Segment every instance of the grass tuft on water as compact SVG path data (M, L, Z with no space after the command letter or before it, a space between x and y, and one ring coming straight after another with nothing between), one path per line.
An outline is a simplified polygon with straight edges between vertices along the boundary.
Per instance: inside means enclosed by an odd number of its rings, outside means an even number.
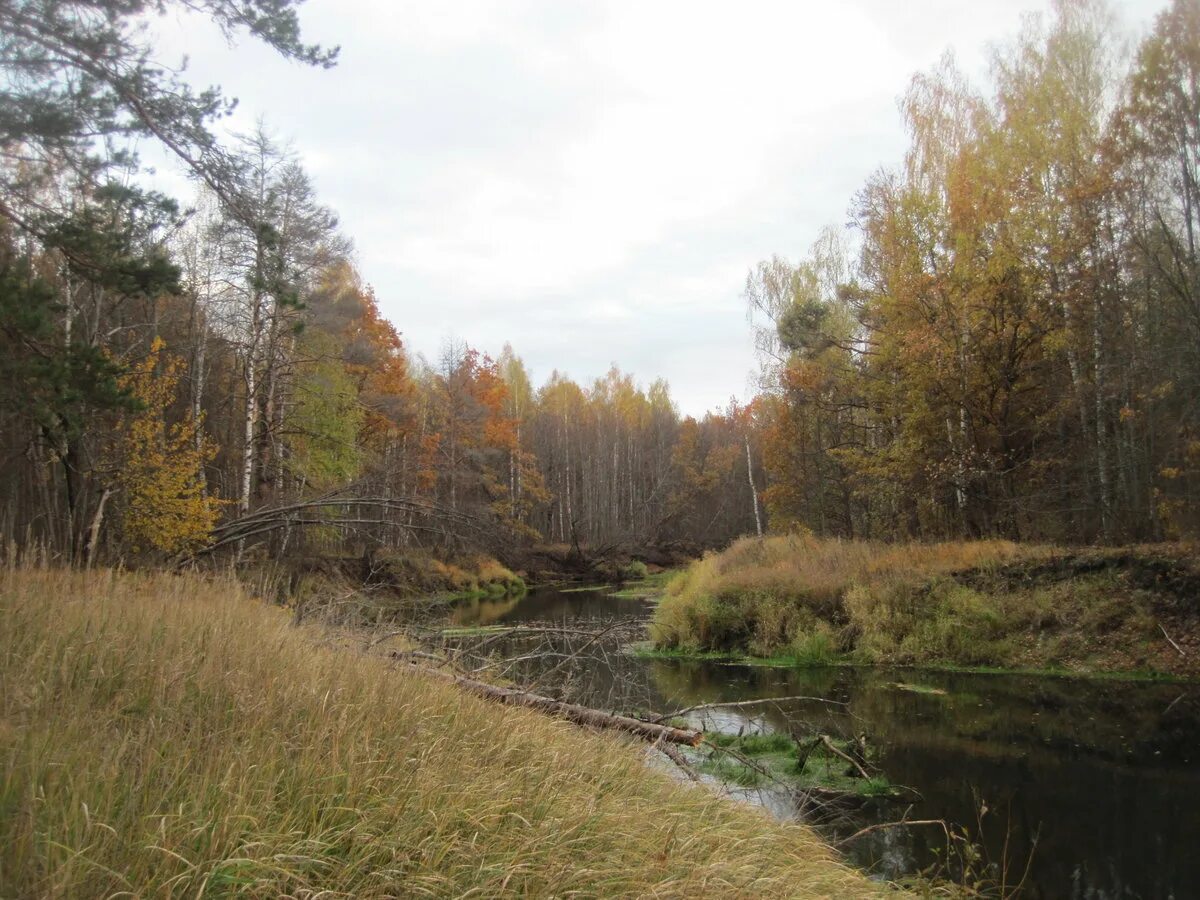
M743 788L757 788L773 783L777 786L788 786L800 791L816 788L869 797L898 797L905 793L877 772L869 778L859 777L848 771L846 759L831 752L812 736L800 742L781 732L762 732L743 735L711 731L704 739L709 748L703 748L694 755L698 770L728 785ZM843 753L852 753L851 743L847 740L832 738L832 743Z
M773 822L762 811L730 803L644 766L645 750L617 737L588 734L537 713L489 705L448 685L396 670L381 658L334 649L319 640L325 633L290 627L287 613L249 597L230 579L160 574L83 573L25 569L0 572L0 896L91 897L115 895L384 896L868 896L890 892L844 865L807 827Z

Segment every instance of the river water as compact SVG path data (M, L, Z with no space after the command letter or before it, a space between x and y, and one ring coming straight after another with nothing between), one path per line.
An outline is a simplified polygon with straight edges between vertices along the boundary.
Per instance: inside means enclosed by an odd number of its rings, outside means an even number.
M994 866L1007 866L1009 885L1025 878L1022 897L1085 900L1128 898L1200 898L1200 685L844 667L784 668L731 665L709 661L645 659L592 647L564 668L554 657L519 663L511 675L534 682L554 667L558 685L576 701L604 709L669 711L703 703L803 695L837 701L842 705L805 701L708 711L694 716L696 725L726 731L817 731L845 737L865 733L875 752L874 762L892 783L915 789L919 798L910 802L877 801L836 820L815 822L836 840L872 823L911 819L942 819L964 828ZM652 602L614 597L605 592L540 588L518 599L473 602L454 608L451 621L457 625L553 623L570 627L650 618ZM924 870L945 853L947 838L939 826L885 828L856 839L846 850L852 862L884 878ZM762 788L743 795L784 818L812 818L790 793Z

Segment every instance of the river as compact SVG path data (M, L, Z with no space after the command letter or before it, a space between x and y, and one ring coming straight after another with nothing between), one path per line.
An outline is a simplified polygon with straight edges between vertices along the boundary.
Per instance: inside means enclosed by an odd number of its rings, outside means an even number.
M724 731L786 731L796 723L833 735L868 735L876 764L892 783L912 788L920 796L913 804L878 801L834 822L817 822L835 841L873 823L910 819L942 819L964 828L994 866L1007 865L1009 885L1025 878L1021 897L1102 900L1200 897L1200 685L1154 682L845 667L787 668L733 665L710 661L649 659L595 648L562 667L554 657L521 662L514 676L533 681L554 667L559 683L577 702L612 710L676 710L696 704L799 695L829 699L843 705L801 701L743 709L724 708L693 717L696 725ZM648 620L653 602L612 596L607 592L539 588L518 599L476 601L456 607L451 616L454 625L521 625L536 623L580 627L621 620ZM938 826L887 827L854 840L847 848L848 859L878 876L892 878L934 865L948 840ZM758 788L739 794L784 818L811 818L788 792Z

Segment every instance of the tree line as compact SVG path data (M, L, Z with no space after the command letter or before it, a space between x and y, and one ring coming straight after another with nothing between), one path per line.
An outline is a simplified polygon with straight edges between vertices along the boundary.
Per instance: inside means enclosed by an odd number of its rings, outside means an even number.
M0 6L0 539L11 545L35 544L63 559L167 558L210 551L292 553L423 547L443 550L538 541L590 549L676 541L711 547L767 528L875 538L993 535L1074 542L1154 539L1195 534L1200 473L1200 274L1195 235L1200 222L1200 0L1175 0L1131 53L1099 0L1060 0L1048 22L1031 17L1017 40L995 53L986 92L973 87L949 58L914 80L900 102L911 140L902 165L875 173L853 200L851 228L827 228L799 264L775 256L752 269L745 289L762 366L759 396L699 418L681 416L662 380L643 386L617 368L587 384L555 372L539 387L511 345L496 356L451 340L434 361L411 355L355 265L352 245L294 153L263 125L233 140L218 135L232 104L217 87L197 91L155 58L147 22L171 6L208 15L229 35L248 34L303 65L334 66L338 51L302 41L296 0L15 0ZM195 193L176 199L144 186L137 142L157 143L191 175Z
M746 469L747 420L736 408L698 420L681 418L661 380L644 389L617 368L583 386L557 373L538 389L510 346L497 358L452 341L434 362L412 357L354 265L352 245L294 153L263 125L237 139L221 139L218 126L233 104L216 87L198 92L154 57L148 22L171 6L206 13L229 34L249 34L303 65L333 66L338 51L302 42L296 0L129 0L16 0L0 5L0 355L0 533L9 544L34 543L67 560L167 557L219 548L242 552L262 544L271 554L414 546L455 549L489 543L540 540L586 547L673 540L720 544L744 530L756 504ZM176 199L144 187L136 142L155 141L192 175L195 195Z
M994 535L1073 542L1164 539L1196 534L1200 519L1200 269L1196 236L1200 226L1200 2L1174 0L1132 51L1101 1L1059 0L1048 19L1029 18L1018 38L993 54L987 87L977 89L947 55L937 67L914 78L900 104L910 140L902 165L872 174L852 203L850 228L827 230L798 264L774 257L753 269L746 288L763 365L763 437L770 480L765 497L775 528L800 527L831 535L886 538Z

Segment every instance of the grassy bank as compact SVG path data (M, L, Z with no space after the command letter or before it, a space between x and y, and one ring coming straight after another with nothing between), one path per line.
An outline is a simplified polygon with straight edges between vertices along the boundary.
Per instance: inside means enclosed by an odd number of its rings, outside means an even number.
M163 575L6 571L0 582L0 896L219 895L456 896L462 895L867 896L880 889L840 863L806 827L774 823L762 812L730 803L646 768L643 748L532 713L489 705L442 683L394 671L384 659L325 646L318 632L290 627L288 614L245 597L236 583Z
M996 541L898 545L775 537L741 540L722 553L706 556L668 584L650 632L657 649L668 652L741 654L785 659L795 664L821 665L841 662L1083 672L1124 671L1200 677L1200 575L1193 548L1179 546L1076 552Z
M689 752L689 757L695 760L697 769L726 783L743 788L757 788L769 783L788 786L801 792L819 789L854 797L895 798L910 797L911 793L892 785L881 773L871 773L870 780L847 772L847 759L828 750L826 746L811 735L801 742L781 733L754 733L742 735L715 733L707 737L717 751L702 750ZM850 741L843 739L831 739L832 745L844 753L851 752ZM729 754L721 753L722 749L734 751Z

